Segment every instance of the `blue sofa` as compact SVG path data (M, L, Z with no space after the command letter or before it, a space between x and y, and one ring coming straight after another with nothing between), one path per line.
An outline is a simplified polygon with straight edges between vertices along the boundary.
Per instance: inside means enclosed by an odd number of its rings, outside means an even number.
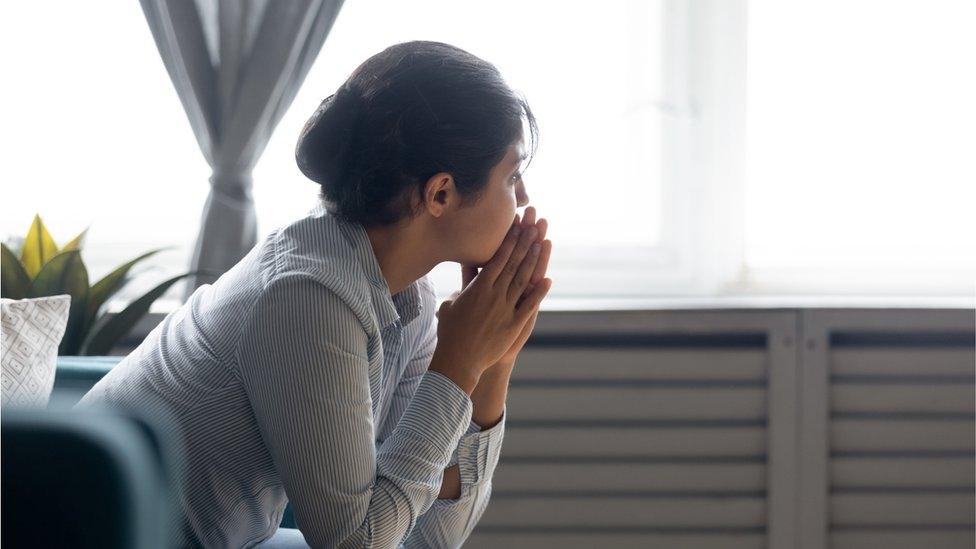
M58 359L52 399L56 398L62 402L69 403L75 402L99 380L124 358L123 356L59 356ZM286 508L281 524L282 527L296 528L294 517L290 504Z

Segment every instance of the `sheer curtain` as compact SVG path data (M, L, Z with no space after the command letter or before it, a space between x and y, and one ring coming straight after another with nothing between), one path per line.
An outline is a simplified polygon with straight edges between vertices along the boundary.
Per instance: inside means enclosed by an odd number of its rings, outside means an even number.
M163 61L182 103L200 148L211 169L210 186L192 256L190 269L208 271L189 279L185 290L184 301L200 285L213 281L242 258L257 242L257 223L252 192L252 171L276 126L291 103L335 22L344 0L297 0L286 2L270 2L266 0L141 0L142 7Z

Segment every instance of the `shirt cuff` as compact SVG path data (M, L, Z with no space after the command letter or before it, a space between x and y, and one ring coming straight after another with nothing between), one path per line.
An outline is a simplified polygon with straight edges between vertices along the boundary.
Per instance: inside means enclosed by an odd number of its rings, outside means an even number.
M462 438L463 440L463 437L471 434L480 432L482 430L480 426L472 420L471 420L467 429ZM459 445L455 447L447 466L450 467L458 463L458 453Z
M507 405L503 407L501 420L494 426L486 430L482 430L472 421L467 433L462 436L455 451L456 459L459 469L461 488L461 498L467 497L475 486L482 483L491 478L499 460L507 416Z
M438 460L448 460L451 448L456 448L458 440L465 434L464 427L472 422L473 405L468 394L446 375L429 369L422 377L410 403L398 423L396 431L409 432L415 437L428 441L430 449L439 449L435 453L444 456Z

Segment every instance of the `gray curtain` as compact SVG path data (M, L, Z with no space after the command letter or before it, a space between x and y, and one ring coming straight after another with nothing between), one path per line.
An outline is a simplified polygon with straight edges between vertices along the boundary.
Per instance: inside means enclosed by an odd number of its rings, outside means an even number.
M323 44L343 4L343 0L141 0L141 4L161 56L186 112L200 148L212 170L209 195L204 206L201 223L189 269L210 272L188 278L183 300L187 299L198 286L212 282L236 263L257 243L256 216L252 196L252 171L276 126L294 98Z

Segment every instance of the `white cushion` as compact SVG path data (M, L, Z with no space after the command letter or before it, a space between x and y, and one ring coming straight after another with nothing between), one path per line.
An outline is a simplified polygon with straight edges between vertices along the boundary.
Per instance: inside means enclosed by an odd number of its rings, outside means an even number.
M0 377L0 407L27 407L42 408L47 406L53 388L59 345L66 330L71 299L69 294L15 300L0 298L0 339L2 343L2 373Z

